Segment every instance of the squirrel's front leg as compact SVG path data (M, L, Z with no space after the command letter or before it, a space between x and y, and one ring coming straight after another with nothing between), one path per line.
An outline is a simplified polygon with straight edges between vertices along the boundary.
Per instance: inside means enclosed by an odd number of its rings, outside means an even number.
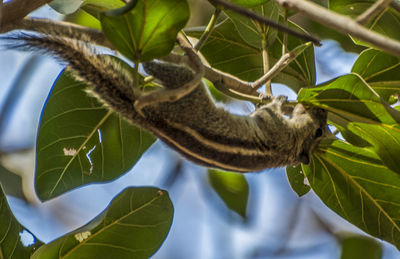
M155 70L156 63L151 62L144 65L145 71L159 79L163 80L164 86L171 86L166 88L141 95L134 103L134 107L139 114L143 115L142 109L150 105L165 102L174 102L189 94L200 85L204 72L204 67L198 55L188 43L179 37L178 38L178 43L182 49L189 58L193 72L190 76L190 81L179 81L172 79L175 84L173 85L169 82L173 76L181 77L179 67L169 66L170 74L165 73L169 65L164 64L164 67L158 66L159 71ZM173 68L177 68L177 71L173 71ZM187 74L187 72L183 72L183 76Z

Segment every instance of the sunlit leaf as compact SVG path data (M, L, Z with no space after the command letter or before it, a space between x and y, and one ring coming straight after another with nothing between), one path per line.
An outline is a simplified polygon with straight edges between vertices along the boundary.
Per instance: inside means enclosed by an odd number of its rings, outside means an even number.
M263 65L261 49L255 47L248 44L243 40L230 19L227 19L216 27L213 31L208 40L203 46L201 51L211 66L247 81L254 81L263 75ZM315 81L314 52L313 48L308 48L302 53L296 59L272 80L273 82L285 84L297 92L300 88L312 85L314 85ZM281 57L282 51L282 40L283 34L279 33L273 45L269 47L270 60L271 66ZM288 49L292 50L305 42L288 35ZM200 38L205 28L193 28L185 30L190 37ZM293 23L291 26L296 27Z
M382 259L382 247L380 243L370 237L358 235L352 235L350 236L346 236L341 239L341 255L340 259L353 259L357 258L368 259Z
M0 186L0 247L0 258L15 259L29 258L33 252L35 248L39 247L42 243L39 241L15 219L10 209L5 195L0 184ZM22 243L20 233L25 232L32 236L34 243L25 245Z
M85 0L82 5L81 8L90 14L97 19L100 17L101 13L120 8L126 5L126 1L120 0L100 0L102 1L96 0Z
M227 207L236 212L244 218L246 217L246 213L249 191L248 184L243 174L234 173L221 171L219 170L210 169L208 172L208 178L211 185L226 205Z
M315 88L303 89L300 92L298 96L298 101L308 103L325 109L341 119L348 122L354 121L370 123L376 123L395 124L400 121L400 113L392 108L357 74L351 74L342 76L328 83Z
M35 181L36 190L40 199L45 200L55 197L69 190L88 183L109 181L117 178L130 169L155 140L153 136L137 128L126 121L120 116L105 108L94 98L90 97L85 93L86 85L73 79L67 72L63 72L57 80L46 103L41 119L37 141L37 157Z
M119 16L107 16L104 12L100 17L103 30L108 40L125 56L134 61L146 61L167 55L173 49L177 34L185 25L189 17L189 9L186 0L170 0L166 1L150 0L139 1L133 10L123 15Z
M357 123L351 123L349 126L349 130L366 140L373 145L375 151L386 166L392 170L400 174L400 165L399 161L400 149L400 129L399 125L395 125L391 126L385 124L377 125L373 124Z
M111 202L109 206L102 215L102 220L96 227L82 231L76 231L59 238L52 242L43 246L35 252L31 258L35 259L72 258L148 258L158 250L166 237L172 224L173 212L173 207L167 192L154 188L135 188L131 187L123 191Z
M392 95L396 95L400 94L400 59L381 51L372 49L369 49L362 52L353 66L352 72L360 75L378 94L386 100L388 100Z
M313 190L328 207L353 224L369 234L387 241L400 248L400 175L388 169L383 164L375 153L365 148L361 148L353 146L339 140L327 139L322 141L313 155L310 165L303 165L303 169Z
M297 194L300 197L304 195L309 192L311 188L307 182L306 183L307 180L302 170L301 165L299 165L294 167L292 166L287 166L286 169L286 173L291 187Z

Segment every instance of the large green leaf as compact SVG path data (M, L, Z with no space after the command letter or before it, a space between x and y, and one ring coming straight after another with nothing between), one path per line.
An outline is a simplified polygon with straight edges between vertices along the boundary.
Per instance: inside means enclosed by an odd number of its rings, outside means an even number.
M392 170L400 174L400 165L399 161L400 151L400 129L399 125L395 125L391 126L384 124L379 125L360 123L352 123L348 126L350 131L366 140L373 146L376 153L380 158L385 165Z
M188 5L186 0L170 0L166 1L154 0L143 0L138 2L136 6L129 12L120 16L109 16L104 13L101 14L100 19L104 33L109 41L115 46L117 50L130 59L134 61L146 61L167 55L173 48L177 33L184 27L190 15Z
M81 232L75 232L62 237L48 244L44 245L33 254L32 259L75 258L148 258L157 251L163 242L167 235L171 226L173 215L173 206L166 191L161 190L154 188L135 188L131 187L120 193L111 203L102 215L102 220L95 228ZM94 221L98 222L98 217ZM92 225L91 222L87 225Z
M225 11L232 20L234 24L242 39L248 44L259 49L262 48L262 44L269 46L273 43L277 35L278 31L275 29L269 26L262 25L257 22L246 17L238 14L232 11ZM270 20L277 22L279 21L279 14L280 8L279 4L271 0L262 5L255 7L250 10L261 15Z
M296 165L298 166L287 166L286 169L286 173L291 187L296 193L299 197L303 196L304 195L310 191L311 187L307 184L305 183L306 179L306 178L302 170L301 165Z
M8 205L6 197L4 193L1 184L0 187L0 250L0 258L9 259L18 259L29 258L33 252L35 248L39 247L42 243L33 236L35 243L29 245L25 245L21 242L21 238L20 234L23 232L28 232L15 218L12 213Z
M247 81L253 81L262 75L263 68L262 65L262 61L261 50L258 49L249 45L243 40L230 19L226 19L225 21L217 25L209 37L207 42L202 47L201 52L206 58L212 67L219 69ZM205 28L190 28L185 30L188 36L200 38L203 33Z
M335 117L337 121L342 120L345 122L350 122L355 121L369 123L384 123L390 125L400 122L400 113L392 108L357 74L349 74L338 78L316 88L302 89L298 96L298 101L311 104L325 109L330 111L331 115Z
M360 75L381 97L387 100L393 95L400 95L400 59L381 51L372 49L369 49L362 52L353 66L352 72Z
M376 16L376 17L366 24L366 27L388 37L396 40L400 40L400 34L398 28L400 28L400 15L397 11L392 9L388 9L387 11L382 14ZM377 1L373 0L360 0L356 1L348 0L329 0L329 8L334 11L342 14L351 16L351 17L355 18L369 8L373 4ZM357 41L357 43L362 44L361 42Z
M263 75L262 50L246 43L241 37L232 21L228 19L216 26L208 40L203 46L201 51L211 66L238 77L247 81L254 81ZM300 88L312 85L314 85L315 81L314 52L313 48L308 48L302 53L271 81L285 84L297 92ZM277 38L272 46L268 49L269 53L271 66L279 59L282 53L282 40L283 34L279 33ZM291 50L304 43L302 41L289 35L288 38L288 48ZM197 38L201 37L205 28L186 29L187 35ZM291 27L297 27L292 24Z
M246 217L246 213L249 191L248 184L243 174L234 173L221 171L219 170L209 169L208 174L208 178L211 185L226 205L227 207L236 212L244 218Z
M325 139L320 144L314 153L310 164L302 166L312 188L315 192L327 206L344 218L364 231L376 237L380 238L389 242L400 248L400 175L390 170L384 166L376 154L365 148L361 148L353 146L339 140Z
M366 236L356 235L349 235L351 236L346 236L341 239L341 255L340 259L355 259L359 258L366 259L382 259L382 245L374 239Z
M78 186L93 182L100 182L113 180L131 168L141 156L155 140L153 136L137 128L126 121L120 116L105 108L94 98L90 97L84 92L86 85L75 80L67 72L63 72L57 80L49 96L42 114L37 141L37 157L35 183L36 190L40 199L45 200L55 197Z

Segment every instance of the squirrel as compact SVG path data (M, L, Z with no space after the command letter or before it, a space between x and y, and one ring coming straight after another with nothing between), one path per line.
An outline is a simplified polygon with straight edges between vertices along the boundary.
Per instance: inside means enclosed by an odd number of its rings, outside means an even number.
M89 85L89 92L101 101L109 108L120 114L128 121L150 132L188 159L200 165L238 172L250 172L270 168L309 163L310 155L327 131L327 112L319 108L306 108L303 104L297 103L289 117L282 112L287 98L282 96L273 97L270 103L257 107L255 111L248 115L236 115L216 106L202 81L189 93L177 100L149 104L138 111L133 104L144 94L137 87L133 87L134 81L131 75L112 58L106 55L98 55L90 45L90 40L82 35L79 39L53 33L33 35L23 34L7 38L13 41L9 48L24 50L38 50L45 54L50 54L69 65L65 68L71 72L76 79ZM193 79L195 73L190 67L157 61L151 61L143 64L144 71L155 78L166 89L177 89Z

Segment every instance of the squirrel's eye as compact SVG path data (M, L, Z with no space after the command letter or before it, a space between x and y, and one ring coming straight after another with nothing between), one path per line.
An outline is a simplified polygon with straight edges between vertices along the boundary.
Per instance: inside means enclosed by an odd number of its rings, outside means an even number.
M323 133L322 129L320 128L318 128L315 133L315 138L321 137Z

